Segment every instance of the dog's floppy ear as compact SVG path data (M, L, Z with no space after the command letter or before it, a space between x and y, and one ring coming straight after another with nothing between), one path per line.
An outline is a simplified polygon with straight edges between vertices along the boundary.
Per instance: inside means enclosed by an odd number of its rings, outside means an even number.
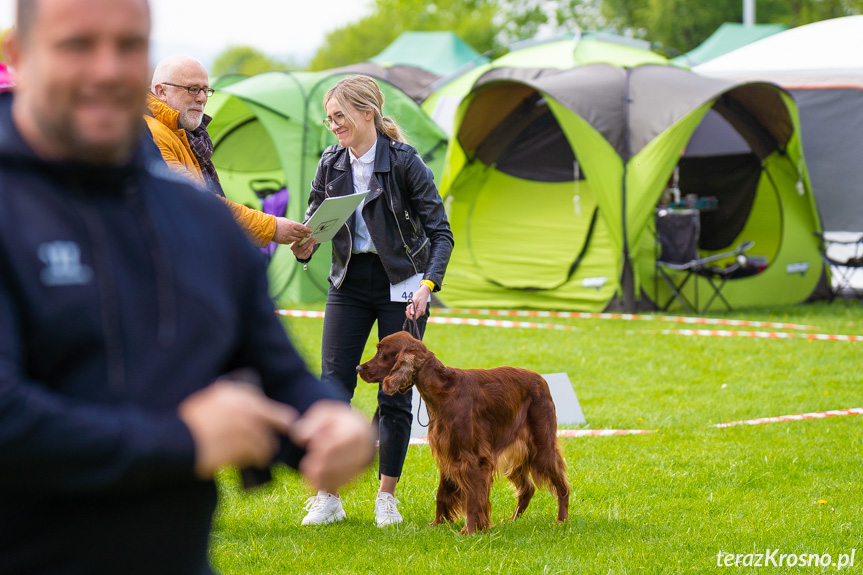
M394 394L402 388L408 386L419 369L420 361L415 350L402 349L398 354L396 361L388 376L385 377L382 383L382 387L384 392L390 395Z

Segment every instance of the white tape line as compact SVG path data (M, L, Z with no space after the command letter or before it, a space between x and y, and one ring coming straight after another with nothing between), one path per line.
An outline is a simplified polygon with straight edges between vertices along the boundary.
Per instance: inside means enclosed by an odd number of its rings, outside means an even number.
M557 431L558 437L586 437L609 436L632 435L637 435L655 433L657 430L650 430L604 429L592 430L588 429L574 430L564 430L562 429Z
M644 330L638 333L649 334L678 335L689 336L720 337L741 337L775 339L800 339L824 341L847 341L856 342L863 341L863 336L855 335L827 334L813 334L778 332L748 331L720 330L692 330L683 329L679 330Z
M488 327L511 328L536 329L544 329L568 331L573 331L578 330L578 327L560 324L553 324L529 322L519 322L507 320L496 320L472 318L450 317L441 317L433 316L428 319L428 323L433 324L458 325L484 326Z
M747 327L761 327L775 329L786 329L810 331L818 328L814 326L784 323L699 317L679 316L662 316L643 314L596 313L523 310L450 308L435 309L436 313L455 315L481 315L523 317L595 319L604 319L634 321L656 321L673 322L689 324L716 325Z
M784 421L796 421L808 419L820 419L828 417L850 415L863 415L863 408L850 408L852 409L833 410L792 415L787 415L775 417L769 417L738 421L715 424L711 427L723 428L741 425L754 425Z
M517 317L560 318L635 320L661 321L694 324L752 327L766 327L776 329L809 330L818 329L813 326L781 323L678 316L657 316L638 314L624 314L519 310L506 310L454 309L442 308L434 311L446 315L483 315ZM514 327L540 329L573 330L576 327L556 324L550 324L488 320L472 318L444 317L431 316L428 323L501 327ZM276 313L287 317L320 319L324 317L324 311L279 309ZM822 334L812 334L822 336L811 339L820 339L839 336L826 336ZM671 329L660 333L674 333ZM752 332L727 332L730 333L754 333ZM693 330L678 330L681 332Z
M299 310L292 310L280 309L275 311L279 315L290 317L299 318L308 318L321 319L325 316L323 311Z
M447 317L441 317L433 316L428 319L428 323L436 324L480 326L506 328L541 329L562 330L567 331L576 330L579 328L573 326L558 324L549 324L529 322L520 322L508 320L497 320L473 318ZM308 318L321 319L325 316L323 311L291 310L280 309L275 312L283 316L297 318Z

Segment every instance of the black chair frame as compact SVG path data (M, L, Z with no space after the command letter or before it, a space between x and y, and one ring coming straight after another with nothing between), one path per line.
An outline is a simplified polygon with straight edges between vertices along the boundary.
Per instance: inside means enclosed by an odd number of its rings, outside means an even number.
M863 233L856 239L845 240L826 238L823 232L814 232L820 241L820 256L829 269L831 277L829 302L831 302L838 296L842 297L847 304L850 299L860 299L863 295L863 289L857 288L852 285L852 278L857 270L863 269ZM829 246L838 246L853 247L852 254L844 259L838 259L830 255L828 250Z
M734 310L728 301L722 294L722 290L729 278L749 262L745 253L754 246L754 241L748 240L740 243L734 250L694 259L684 263L665 262L660 260L656 261L656 267L660 275L672 291L672 295L666 303L661 307L662 311L666 311L676 298L687 313L704 314L717 299L721 301L730 312ZM705 278L712 291L709 298L703 307L699 307L699 292L697 279L695 284L694 295L694 305L682 292L684 287L692 276ZM713 266L713 263L733 256L735 262L724 267ZM686 272L681 281L676 282L666 270L681 272Z

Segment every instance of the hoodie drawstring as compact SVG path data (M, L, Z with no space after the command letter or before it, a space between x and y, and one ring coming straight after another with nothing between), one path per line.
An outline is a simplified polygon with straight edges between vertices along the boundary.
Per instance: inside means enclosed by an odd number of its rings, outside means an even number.
M109 388L118 394L124 390L126 382L124 350L121 336L120 313L117 292L118 286L105 247L113 241L106 234L98 212L85 202L72 201L72 205L83 221L92 250L99 294L103 329L105 340ZM157 341L163 347L168 348L176 342L176 319L177 303L174 276L163 245L160 241L143 195L137 190L134 178L128 178L123 185L123 197L140 223L145 242L150 246L149 252L153 262L157 293ZM72 184L81 196L86 197L79 184Z
M91 207L79 202L70 202L81 217L92 248L95 274L100 303L101 318L105 342L108 383L109 389L116 394L122 393L125 389L126 384L124 351L121 336L119 309L116 287L111 264L102 245L109 238L97 237L105 234L97 215Z
M165 250L156 230L154 223L143 194L137 192L132 186L128 186L125 191L133 211L138 218L144 234L145 240L153 249L150 250L154 267L157 290L158 324L157 340L161 346L166 348L174 344L176 337L177 299L175 288L174 275Z

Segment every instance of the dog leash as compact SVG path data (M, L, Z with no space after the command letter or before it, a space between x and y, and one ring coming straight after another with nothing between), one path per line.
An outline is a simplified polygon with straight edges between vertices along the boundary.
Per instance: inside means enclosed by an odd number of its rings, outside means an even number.
M415 317L406 318L406 319L403 325L403 331L405 331L417 339L421 339L418 323ZM421 411L422 397L417 393L419 397L416 419L417 423L422 427L428 428L429 422L424 424L420 421L419 416ZM372 418L373 421L379 418L380 408L377 406Z
M403 324L403 330L408 332L409 334L417 339L421 340L421 336L418 323L415 317L408 317ZM428 428L430 421L424 424L419 419L421 410L422 400L422 396L417 392L419 398L416 418L417 423L422 427Z
M410 335L416 338L421 340L421 337L417 320L413 317L406 319L403 325L403 331L407 331Z

